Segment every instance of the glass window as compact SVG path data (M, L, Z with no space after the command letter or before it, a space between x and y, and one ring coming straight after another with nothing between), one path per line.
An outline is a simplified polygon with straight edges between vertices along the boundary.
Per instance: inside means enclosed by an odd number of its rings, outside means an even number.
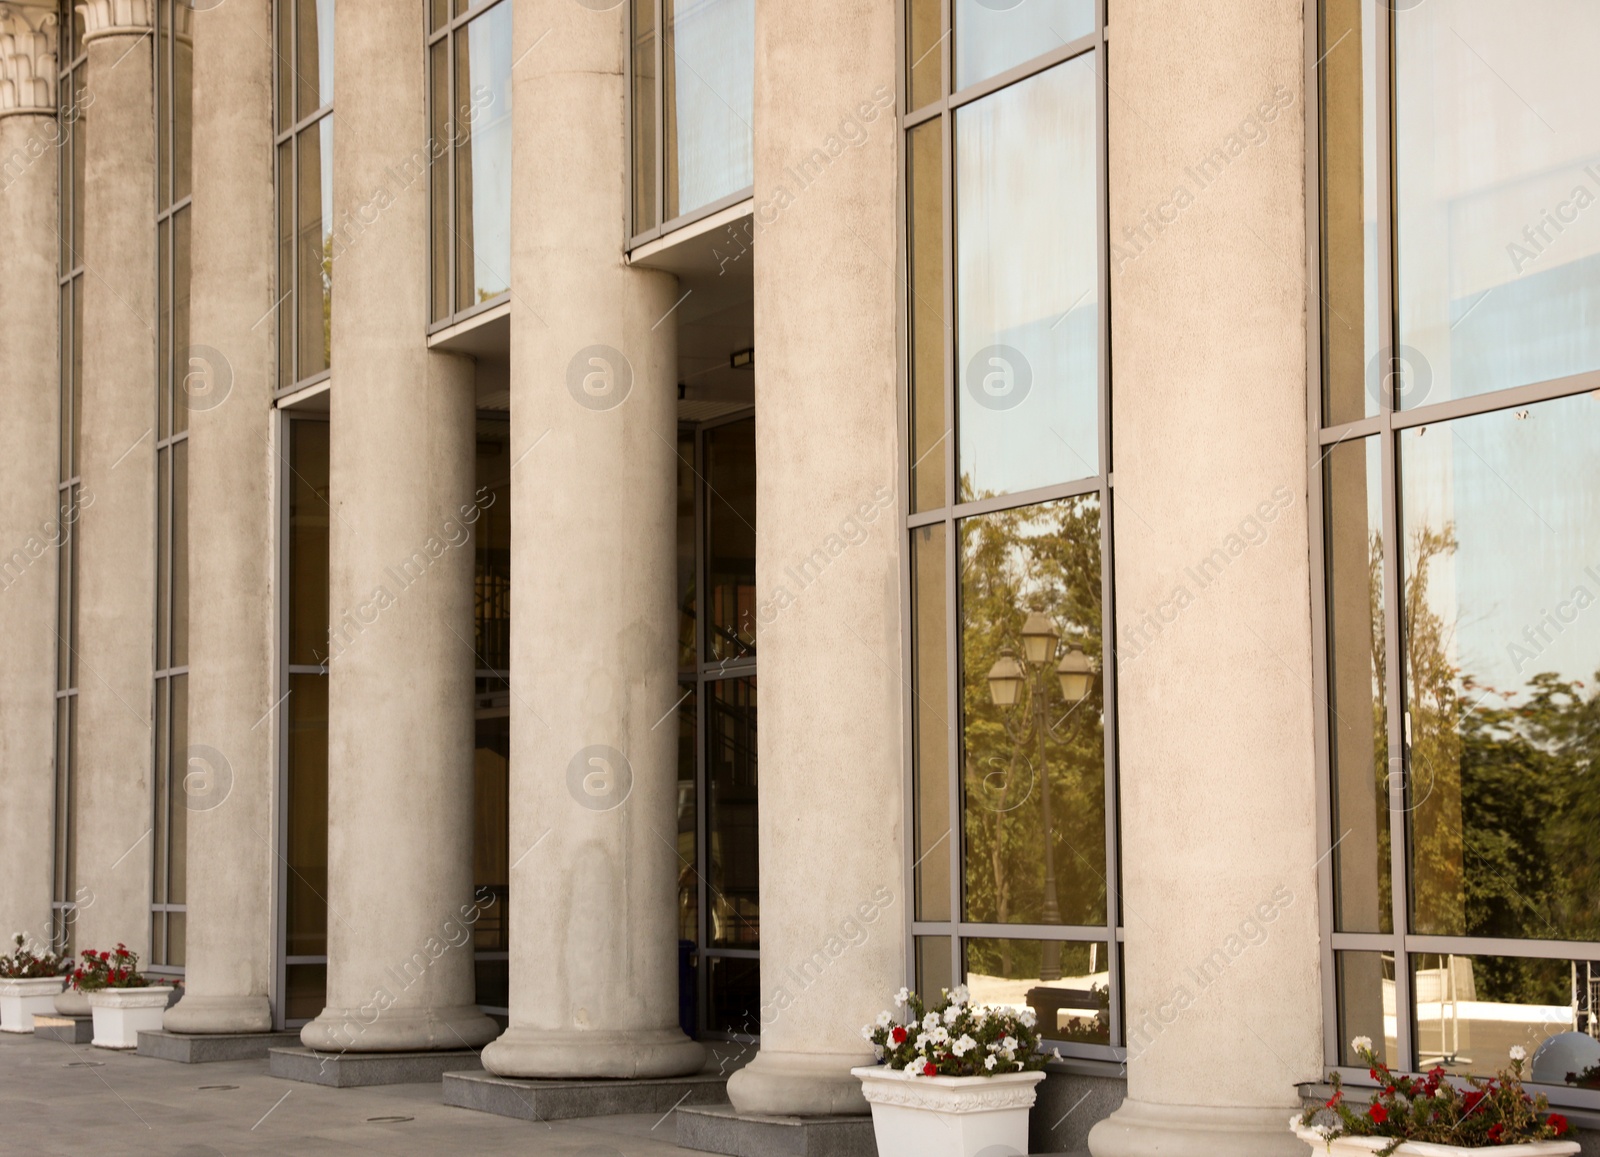
M973 1004L984 1007L1035 1010L1041 1036L1049 1040L1105 1045L1110 1043L1109 959L1105 944L1001 938L972 938L965 941L966 970L964 977Z
M907 0L905 37L906 57L905 68L908 90L907 107L913 111L940 98L943 53L941 49L945 39L941 33L941 0Z
M1096 671L1101 661L1101 532L1099 496L1088 496L961 521L961 641L966 865L966 919L979 922L1089 925L1106 923L1105 766L1103 699Z
M970 86L1094 32L1095 0L953 0L955 21L956 91Z
M278 310L278 389L285 392L325 376L331 365L332 268L334 260L332 194L333 162L334 0L277 0L277 222L279 303Z
M631 138L633 195L632 232L636 236L751 188L753 182L754 0L635 0L630 4ZM656 29L665 30L658 49Z
M944 248L944 152L941 121L934 119L908 132L907 217L909 279L908 324L910 343L908 370L910 378L910 500L913 511L936 509L944 505L948 425L946 419L946 348Z
M458 37L457 107L472 110L467 119L467 131L462 134L458 162L457 239L462 248L457 297L458 308L466 308L510 290L510 245L513 88L511 82L512 6L501 3L467 25L465 41ZM466 276L470 257L471 279ZM464 176L468 187L460 187Z
M759 945L758 799L756 711L756 679L743 678L717 681L709 685L706 725L707 826L710 843L710 899L711 941L714 945L753 948Z
M1379 438L1342 442L1325 453L1324 478L1329 720L1335 829L1338 841L1334 851L1337 925L1342 932L1392 932L1390 816L1385 665L1381 455Z
M1532 9L1484 0L1436 0L1399 12L1394 20L1397 310L1400 350L1414 361L1399 398L1402 409L1600 369L1600 163L1600 122L1591 113L1592 46L1600 40L1600 7L1582 0L1548 0Z
M1600 398L1585 394L1517 410L1503 410L1404 431L1400 443L1405 591L1406 733L1409 741L1413 925L1416 933L1600 941L1600 728L1600 608L1600 493Z
M1374 1048L1392 1068L1402 1068L1397 1045L1396 992L1393 954L1365 951L1344 951L1335 953L1336 984L1339 997L1338 1047L1339 1064L1360 1068L1364 1063L1351 1046L1352 1041L1363 1035L1374 1042Z
M959 109L955 123L956 287L960 500L1022 491L1099 474L1099 286L1095 62L1084 55Z
M726 660L754 656L756 643L755 564L756 516L755 501L756 491L755 422L753 418L713 428L705 433L707 491L706 516L708 543L706 585L709 597L708 652L711 659Z
M915 884L917 920L949 920L951 916L951 877L948 847L951 840L949 662L947 635L948 596L945 578L947 570L945 524L936 524L912 530L913 675L915 835Z

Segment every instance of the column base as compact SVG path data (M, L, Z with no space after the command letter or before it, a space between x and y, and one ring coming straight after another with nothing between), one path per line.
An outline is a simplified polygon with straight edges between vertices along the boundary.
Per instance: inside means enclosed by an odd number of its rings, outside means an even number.
M866 1114L870 1111L859 1080L848 1071L853 1067L873 1063L871 1053L807 1053L777 1052L763 1047L753 1061L730 1077L728 1085L729 1100L740 1115L777 1116L834 1116Z
M500 1027L475 1006L435 1008L379 1008L370 1006L354 1009L326 1008L299 1032L303 1046L322 1053L403 1052L476 1049L495 1039Z
M705 1063L705 1048L687 1037L678 1027L644 1030L554 1031L514 1025L482 1051L483 1067L489 1072L502 1077L558 1079L599 1078L659 1078L683 1076L699 1072Z
M168 1033L195 1034L258 1034L271 1032L273 1027L270 1005L265 995L212 996L187 993L180 1002L166 1010L161 1028Z
M1305 1157L1305 1143L1291 1134L1287 1123L1299 1108L1294 1102L1278 1107L1239 1107L1168 1105L1125 1099L1118 1109L1091 1129L1088 1140L1091 1157Z

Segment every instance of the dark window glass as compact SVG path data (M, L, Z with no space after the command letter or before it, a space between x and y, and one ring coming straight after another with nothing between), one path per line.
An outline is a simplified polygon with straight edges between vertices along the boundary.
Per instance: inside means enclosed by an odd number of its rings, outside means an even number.
M709 660L720 660L754 656L756 648L756 616L755 593L756 489L755 418L712 428L704 434L705 453L707 548L706 577L709 599Z
M679 616L679 668L694 671L697 662L698 646L696 638L696 545L695 506L698 477L695 467L695 441L693 433L680 432L677 441L676 531L676 563Z
M936 524L911 531L913 620L914 760L915 808L915 876L916 918L922 920L949 920L951 916L951 837L949 750L949 659L945 627L949 608L946 575L946 525Z
M321 665L328 658L328 544L330 515L328 466L329 428L327 422L291 422L288 488L289 492L289 633L288 662L298 665Z
M642 233L657 225L656 214L656 55L655 0L632 0L631 95L633 214L632 229L634 233Z
M708 987L709 1005L707 1019L708 1028L715 1032L757 1035L760 1031L759 1011L760 1007L759 962L753 959L713 956L708 958Z
M1335 953L1336 980L1338 999L1340 1064L1355 1067L1366 1067L1349 1042L1363 1035L1373 1041L1375 1050L1392 1067L1401 1068L1396 1042L1394 961L1392 953L1346 951Z
M706 726L706 776L708 799L710 943L717 946L756 948L759 942L759 889L756 679L742 677L709 684Z
M696 764L698 709L693 687L684 687L677 711L678 734L676 851L678 858L677 893L678 933L680 939L698 944L699 876L697 869L697 768Z
M935 1000L941 991L955 987L951 971L951 938L947 936L917 937L915 941L915 990L929 1000Z

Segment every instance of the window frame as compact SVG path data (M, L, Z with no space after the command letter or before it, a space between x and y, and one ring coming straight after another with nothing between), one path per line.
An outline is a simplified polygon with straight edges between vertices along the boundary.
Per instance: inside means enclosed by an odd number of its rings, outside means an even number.
M1107 0L1095 0L1095 31L954 92L954 0L940 0L940 97L917 108L906 109L910 86L907 59L912 0L898 0L896 45L897 169L897 270L902 284L897 306L899 479L906 496L897 523L903 546L900 564L904 773L904 833L905 954L909 986L917 985L918 942L949 938L950 974L958 984L965 977L964 942L989 938L1103 944L1109 991L1109 1044L1102 1045L1043 1038L1069 1061L1125 1063L1124 970L1116 696L1112 444L1107 109ZM961 603L960 523L974 516L1088 495L1098 495L1100 506L1102 653L1098 658L1103 690L1106 920L1103 925L991 923L965 919L965 795L961 769L964 738ZM1085 55L1095 60L1095 158L1098 315L1098 472L1086 478L967 502L958 501L958 368L956 358L956 190L954 129L958 109ZM958 721L947 730L950 836L936 847L950 858L950 919L924 921L916 916L917 825L913 551L909 545L912 531L932 525L944 525L946 717ZM941 120L942 257L944 341L943 499L939 505L911 513L913 448L910 303L909 133L917 127Z
M1400 410L1393 386L1380 392L1378 414L1353 421L1324 422L1323 255L1327 241L1323 191L1322 58L1337 45L1323 49L1324 0L1304 0L1305 168L1307 217L1306 356L1307 471L1312 589L1314 721L1318 840L1318 886L1324 1064L1354 1087L1376 1087L1366 1068L1339 1064L1342 1050L1336 954L1359 951L1387 954L1394 965L1397 1071L1415 1072L1417 1029L1412 981L1413 958L1422 955L1487 956L1600 961L1600 941L1521 940L1495 937L1418 935L1410 931L1410 829L1406 821L1404 733L1406 704L1402 634L1403 561L1399 496L1399 437L1406 430L1600 390L1600 369ZM1389 806L1392 933L1336 931L1335 828L1328 638L1327 513L1323 466L1335 447L1370 437L1377 439L1380 456L1386 712ZM1377 0L1384 16L1372 30L1375 58L1382 63L1375 78L1378 217L1374 243L1377 250L1377 358L1388 362L1383 381L1397 381L1402 361L1396 348L1397 286L1395 110L1392 0ZM1529 1084L1547 1095L1553 1107L1588 1112L1573 1124L1600 1127L1600 1091Z
M426 332L429 336L458 325L506 303L512 297L510 288L461 310L455 307L458 273L457 160L459 145L455 114L456 70L456 36L464 32L468 24L508 0L475 0L467 9L449 17L435 30L430 27L431 14L429 0L423 0L423 64L429 126L434 123L431 53L436 44L445 42L446 91L451 108L448 120L447 140L441 156L434 158L430 148L428 194L429 201L428 288L429 316ZM434 230L442 226L447 231L448 244L444 296L451 308L440 317L433 317L434 294L439 289L432 261ZM434 165L445 165L445 204L442 218L432 188L432 174Z

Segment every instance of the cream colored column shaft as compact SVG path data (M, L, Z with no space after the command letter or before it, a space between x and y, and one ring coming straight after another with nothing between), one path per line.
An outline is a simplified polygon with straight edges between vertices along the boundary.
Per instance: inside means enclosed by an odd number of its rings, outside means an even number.
M624 114L624 10L553 0L515 0L514 201L512 227L513 653L512 668L510 1028L482 1054L485 1067L498 1074L533 1077L656 1077L697 1071L705 1054L677 1024L676 837L676 609L675 605L676 349L674 276L624 265L627 135Z
M178 1032L262 1032L272 1028L268 996L272 959L273 804L275 515L272 454L273 326L261 321L273 307L274 233L271 13L267 4L222 4L193 14L193 174L190 349L177 351L189 424L188 476L190 609L187 786L187 931L185 999L166 1013L165 1027Z
M757 569L760 664L761 1052L729 1082L729 1098L742 1113L812 1114L868 1111L850 1067L873 1059L859 1033L904 982L903 710L897 364L896 172L900 150L895 120L896 24L892 0L758 4L756 22L754 267L759 531ZM839 155L805 188L794 180L803 159L835 151L845 121L863 127L867 139ZM796 587L815 551L833 559L819 579ZM865 539L838 553L852 526L866 530Z
M344 5L337 8L332 263L333 287L330 477L329 846L327 1007L300 1035L311 1048L369 1051L476 1047L492 1039L498 1027L476 1008L472 939L473 651L474 395L471 362L428 349L428 142L420 13L413 5Z
M87 96L81 114L87 140L84 188L82 380L80 445L83 513L78 522L79 615L76 815L73 820L79 890L75 947L107 949L122 941L148 962L153 834L151 779L155 555L156 289L155 285L154 128L151 39L148 24L126 23L141 16L99 0L87 6Z
M1298 0L1154 1L1116 8L1108 85L1112 262L1116 584L1120 620L1148 622L1152 608L1180 608L1119 667L1118 710L1128 1061L1128 1099L1089 1136L1094 1157L1259 1157L1305 1153L1286 1125L1299 1104L1295 1084L1319 1077L1321 1027L1310 573L1308 565L1303 5Z
M33 943L48 944L51 938L54 695L57 547L65 534L58 515L59 396L56 335L58 306L56 169L58 136L54 99L55 33L52 15L27 23L0 12L0 80L11 81L13 104L0 107L0 403L9 417L0 426L0 634L12 658L0 670L0 800L4 800L0 849L0 933L23 932ZM43 83L27 85L24 68L45 78Z

